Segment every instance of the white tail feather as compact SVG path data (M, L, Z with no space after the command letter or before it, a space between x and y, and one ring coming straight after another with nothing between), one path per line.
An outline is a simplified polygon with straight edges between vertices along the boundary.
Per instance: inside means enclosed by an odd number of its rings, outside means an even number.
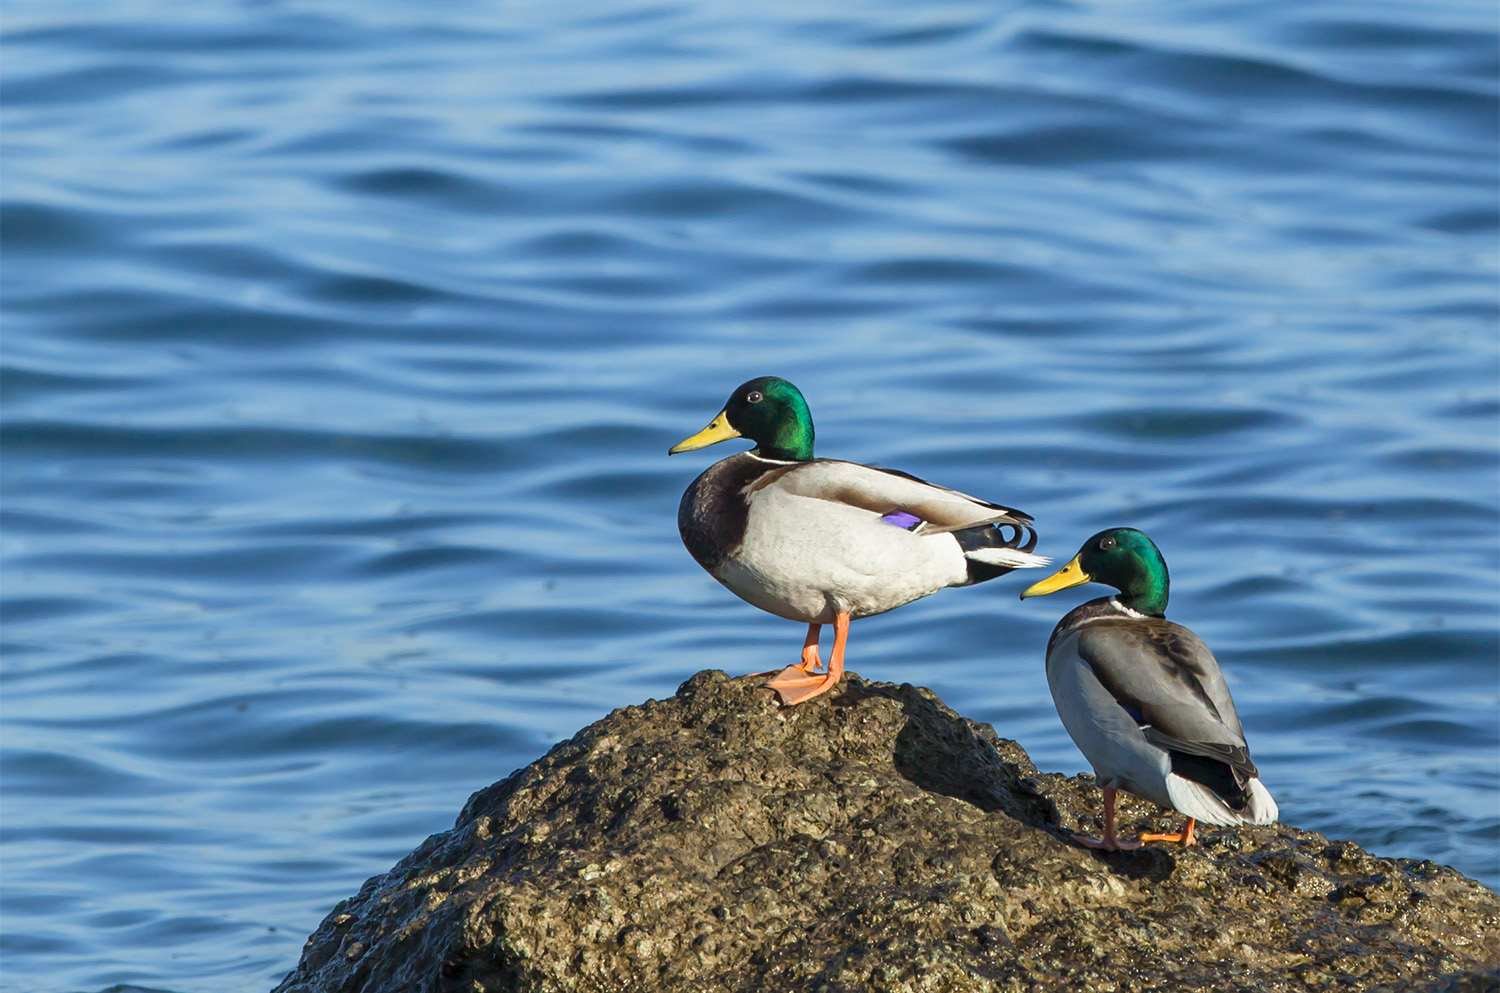
M1279 810L1274 800L1258 779L1252 779L1248 785L1250 800L1243 812L1234 811L1206 786L1175 774L1168 774L1166 786L1174 808L1184 815L1207 823L1224 826L1247 824L1270 824L1276 820Z
M966 558L989 565L1019 568L1042 567L1050 564L1052 560L1048 557L1009 548L982 548L964 552Z
M1257 778L1250 781L1249 786L1251 797L1246 813L1254 824L1269 824L1275 822L1279 816L1279 808L1274 799Z

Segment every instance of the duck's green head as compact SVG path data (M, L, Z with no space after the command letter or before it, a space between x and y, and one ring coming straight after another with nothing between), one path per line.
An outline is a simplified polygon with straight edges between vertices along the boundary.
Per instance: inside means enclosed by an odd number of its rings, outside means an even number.
M1087 540L1076 555L1059 571L1026 589L1020 598L1047 594L1089 582L1097 582L1114 587L1121 592L1119 602L1146 615L1163 615L1168 602L1169 578L1167 567L1159 550L1147 535L1133 528L1112 528L1098 533Z
M735 390L719 413L706 428L669 449L669 455L695 450L732 438L744 437L756 442L755 452L767 458L805 462L813 457L814 427L805 399L792 383L777 377L760 377L746 382Z

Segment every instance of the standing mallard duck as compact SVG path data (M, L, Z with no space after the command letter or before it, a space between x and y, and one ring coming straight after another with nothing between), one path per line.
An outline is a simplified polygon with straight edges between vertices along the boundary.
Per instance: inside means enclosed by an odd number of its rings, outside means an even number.
M1028 515L896 472L854 463L813 457L814 429L806 401L794 385L777 377L761 377L741 384L706 428L669 449L671 455L741 436L756 442L756 447L713 464L686 489L679 506L678 525L685 546L700 565L742 599L773 614L810 625L799 664L786 667L767 683L788 706L808 700L830 689L841 678L849 621L885 612L944 588L983 582L1018 568L1045 565L1049 560L1031 553L1037 540ZM827 670L819 673L819 632L828 622L836 628Z
M1047 681L1063 724L1093 768L1104 793L1104 837L1097 839L1074 835L1083 845L1109 850L1134 849L1146 841L1170 841L1193 846L1196 819L1217 825L1270 824L1279 815L1276 803L1259 780L1231 696L1212 652L1190 629L1164 619L1169 585L1167 566L1151 538L1132 528L1115 528L1093 535L1063 569L1023 591L1021 598L1050 593L1092 581L1115 587L1120 594L1092 600L1067 613L1051 633L1046 656ZM1114 803L1119 788L1187 816L1183 829L1175 834L1141 834L1139 841L1124 841L1115 836Z

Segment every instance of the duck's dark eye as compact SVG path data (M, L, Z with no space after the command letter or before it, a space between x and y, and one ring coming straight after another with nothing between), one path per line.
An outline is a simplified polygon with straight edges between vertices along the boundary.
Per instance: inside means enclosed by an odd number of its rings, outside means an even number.
M1113 550L1116 546L1117 542L1113 536L1108 536L1101 539L1098 546L1100 550L1107 551Z
M758 391L751 391L746 398L747 402L752 404L761 402L763 399L763 394Z

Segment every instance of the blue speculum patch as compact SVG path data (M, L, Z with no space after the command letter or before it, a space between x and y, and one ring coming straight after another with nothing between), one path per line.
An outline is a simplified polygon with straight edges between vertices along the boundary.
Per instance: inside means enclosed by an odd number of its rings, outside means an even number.
M921 523L921 518L908 512L896 510L882 516L882 521L907 530L912 530Z

